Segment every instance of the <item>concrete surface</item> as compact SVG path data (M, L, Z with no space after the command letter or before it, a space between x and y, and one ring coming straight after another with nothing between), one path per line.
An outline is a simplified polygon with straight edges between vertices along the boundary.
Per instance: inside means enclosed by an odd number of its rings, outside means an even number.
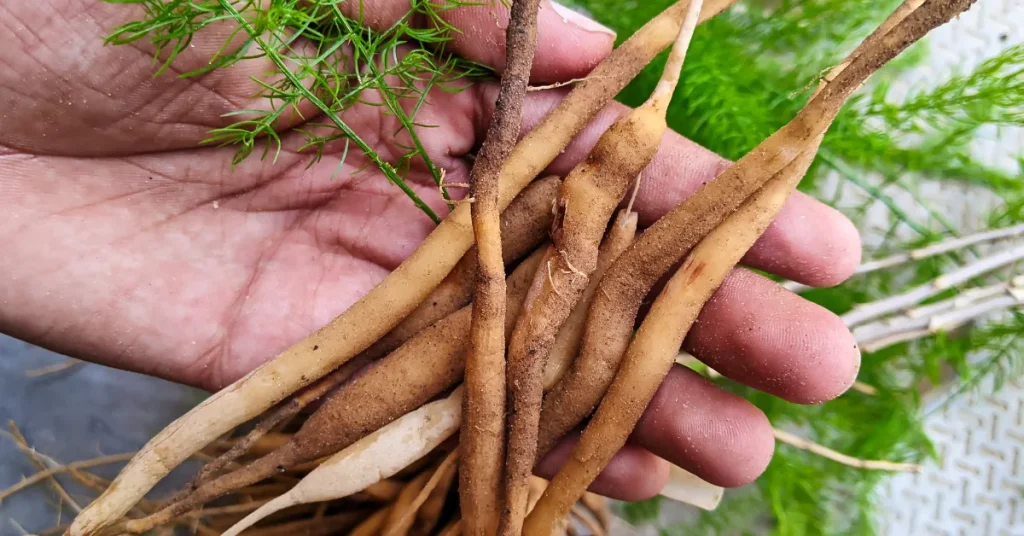
M64 362L67 358L0 334L0 423L6 432L9 421L16 423L34 448L61 463L136 450L166 425L200 400L203 393L161 380L91 364L84 364L56 373L34 378L27 376L28 371ZM35 486L0 503L0 536L22 535L18 525L31 534L68 522L74 513L67 505L59 506L54 494L45 486ZM0 439L0 489L4 489L37 470L9 437L3 435ZM68 492L84 507L90 498L81 487L69 486ZM96 472L109 479L117 472L108 467ZM61 482L72 483L67 477Z

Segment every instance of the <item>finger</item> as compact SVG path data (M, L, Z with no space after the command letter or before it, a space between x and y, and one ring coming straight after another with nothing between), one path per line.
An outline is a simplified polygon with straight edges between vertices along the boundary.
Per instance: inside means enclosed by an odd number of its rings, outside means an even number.
M551 1L544 0L538 15L538 43L532 68L531 81L541 83L563 81L586 76L611 50L615 40L615 32L572 10ZM502 73L505 63L505 31L509 17L509 9L505 2L493 2L487 10L472 6L457 8L447 14L452 24L463 31L453 36L453 45L458 54L468 59L489 65Z
M774 440L770 423L762 412L747 400L722 390L691 370L676 366L666 377L631 436L630 441L709 482L722 487L736 487L749 484L764 472L774 452Z
M538 43L531 76L532 81L541 83L563 81L584 76L611 51L616 36L613 31L578 13L549 0L542 0L537 22L538 28ZM455 53L464 58L490 66L499 72L503 72L505 61L505 33L509 19L509 2L492 1L481 4L477 3L451 8L437 9L437 15L458 30L451 35L450 45ZM393 25L408 12L409 0L383 0L371 3L345 2L339 6L349 16L361 19L365 25L378 29L385 29ZM436 24L430 18L420 15L412 23L424 28Z
M594 484L591 491L626 500L639 500L658 493L664 484L662 473L649 473L652 467L661 472L661 466L655 460L663 459L687 470L710 483L725 487L738 487L754 481L767 467L775 450L771 426L763 412L744 399L719 388L691 370L675 366L666 377L635 429L628 444L620 451ZM544 476L554 473L569 455L579 436L575 434L560 443L538 467L538 473ZM635 498L624 498L623 493L633 493Z
M627 444L613 458L590 487L589 491L615 499L626 501L636 501L648 499L658 494L663 488L668 479L669 467L664 460L639 446ZM535 471L539 476L550 479L554 477L558 470L570 455L579 438L578 433L565 438L554 447L538 464Z
M794 192L780 213L742 260L743 264L761 269L779 276L817 287L828 287L840 284L853 274L860 263L862 249L859 231L851 221L837 210L801 192ZM808 259L819 261L802 263Z
M860 261L860 238L853 224L839 212L802 193L796 192L771 226L743 260L744 264L813 286L830 286L840 283L851 275ZM649 225L668 212L725 169L729 162L686 138L670 132L665 138L655 158L645 171L635 206L640 215L642 225ZM564 175L587 155L603 132L629 109L616 102L602 111L549 167L548 172ZM524 113L524 132L536 125L565 95L565 89L530 93ZM477 120L478 137L483 135L493 110L496 91L491 85L482 85L478 93L481 105Z
M846 391L855 380L860 363L860 354L852 335L838 316L818 305L803 299L764 277L739 268L733 272L703 309L684 343L685 348L718 372L736 381L795 403L811 404L831 400Z

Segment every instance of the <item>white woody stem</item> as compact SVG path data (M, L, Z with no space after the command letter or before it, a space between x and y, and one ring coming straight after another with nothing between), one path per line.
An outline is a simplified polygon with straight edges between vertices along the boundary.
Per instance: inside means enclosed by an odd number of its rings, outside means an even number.
M900 253L880 259L865 262L856 269L855 274L859 275L894 267L917 260L928 258L955 251L978 244L1024 235L1024 223L1015 226L985 231L962 237L954 238L907 252ZM782 285L793 292L803 292L813 287L794 282L787 282Z
M967 282L974 278L1024 259L1024 245L1019 245L1013 248L993 254L945 274L929 282L903 293L857 307L842 317L846 326L853 327L871 320L910 308L929 298L938 294L945 290Z

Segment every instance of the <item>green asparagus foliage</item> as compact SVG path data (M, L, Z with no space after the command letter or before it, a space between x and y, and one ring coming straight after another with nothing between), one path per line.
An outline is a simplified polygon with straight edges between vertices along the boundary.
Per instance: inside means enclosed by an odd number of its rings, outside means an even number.
M406 183L401 175L415 160L425 165L449 202L440 171L423 148L419 137L429 125L418 125L414 117L434 88L456 91L466 86L458 80L489 74L487 69L444 52L443 46L455 29L442 20L442 11L469 4L459 0L441 2L411 0L409 12L384 31L370 30L355 19L342 15L338 2L327 0L272 0L268 2L216 0L105 0L111 2L142 5L146 16L118 27L108 38L108 43L124 44L147 38L156 46L156 75L162 75L179 54L189 46L195 34L214 23L234 23L236 28L207 66L181 75L188 78L254 58L268 58L282 75L272 82L254 77L254 87L273 104L269 110L239 110L230 114L239 119L229 126L213 130L207 143L237 146L236 164L258 151L262 159L280 152L283 146L278 126L283 113L297 112L300 102L313 102L321 117L314 118L300 129L306 139L301 149L312 153L311 165L318 162L328 144L341 145L345 157L353 144L422 210L437 223L440 219ZM396 161L386 161L340 118L343 112L356 103L382 106L396 119L413 142ZM430 25L413 25L416 20L430 20Z

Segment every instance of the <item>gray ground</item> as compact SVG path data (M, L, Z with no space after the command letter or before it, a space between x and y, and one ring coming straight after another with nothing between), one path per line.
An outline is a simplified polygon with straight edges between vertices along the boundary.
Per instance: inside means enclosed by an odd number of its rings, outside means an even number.
M64 371L36 378L27 377L26 371L64 362L66 358L0 334L0 420L5 431L9 421L15 422L33 447L61 463L135 450L167 424L201 399L202 393L153 378L90 364L77 366ZM22 535L19 525L31 534L68 522L74 511L66 504L59 515L56 499L46 486L38 486L16 495L0 504L0 536ZM12 485L37 470L9 437L0 437L0 490ZM89 498L84 489L71 486L68 490L81 505L88 503ZM114 472L111 467L97 473L110 478Z

